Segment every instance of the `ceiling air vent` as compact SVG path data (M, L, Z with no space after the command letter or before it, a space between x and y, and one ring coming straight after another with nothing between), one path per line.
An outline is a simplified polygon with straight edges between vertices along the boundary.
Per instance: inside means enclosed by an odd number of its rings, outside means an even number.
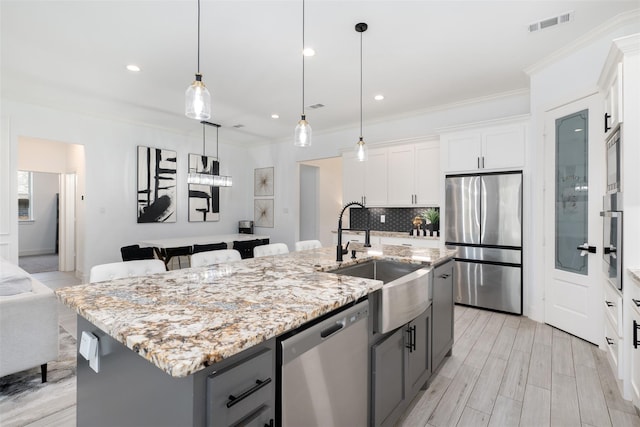
M318 109L323 107L326 105L319 103L315 104L314 104L307 107L307 108L312 109Z
M529 24L528 27L529 32L534 32L548 28L560 24L566 23L571 21L573 17L573 11L569 11L561 14L557 16L546 18L542 20Z

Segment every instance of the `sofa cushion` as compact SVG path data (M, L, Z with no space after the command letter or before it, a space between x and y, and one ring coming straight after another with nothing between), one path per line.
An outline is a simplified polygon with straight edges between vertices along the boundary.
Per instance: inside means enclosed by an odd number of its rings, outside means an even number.
M32 288L32 280L30 275L22 269L14 264L0 257L0 296L5 296L14 295L27 292L31 292Z

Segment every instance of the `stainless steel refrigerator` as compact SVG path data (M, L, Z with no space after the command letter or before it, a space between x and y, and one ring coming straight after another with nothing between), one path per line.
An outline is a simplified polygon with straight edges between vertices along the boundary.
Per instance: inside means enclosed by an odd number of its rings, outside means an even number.
M459 249L456 258L454 275L455 299L457 303L518 314L522 314L522 171L465 175L447 175L445 182L446 189L445 214L445 243L448 248Z

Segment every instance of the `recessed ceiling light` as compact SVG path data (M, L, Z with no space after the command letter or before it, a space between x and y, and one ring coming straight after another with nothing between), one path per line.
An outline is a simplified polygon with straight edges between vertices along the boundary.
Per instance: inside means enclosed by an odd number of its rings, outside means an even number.
M303 52L302 52L304 56L313 56L315 55L315 51L314 49L310 47L307 47L303 49Z
M140 67L136 65L132 64L130 64L126 66L127 70L134 72L138 72L141 71Z
M278 119L279 117L279 115L277 114L272 114L271 117L273 119Z
M375 100L379 101L384 99L384 96L381 94L377 94L379 95L375 95L374 98Z

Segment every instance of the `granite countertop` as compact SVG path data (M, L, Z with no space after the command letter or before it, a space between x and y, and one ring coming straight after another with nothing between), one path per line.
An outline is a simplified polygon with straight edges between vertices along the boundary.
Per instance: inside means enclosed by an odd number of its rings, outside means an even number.
M440 236L413 236L408 232L382 231L370 230L370 236L385 237L404 238L411 239L434 240L440 240ZM344 230L342 235L346 234L365 235L365 231ZM337 234L337 230L332 230L332 234Z
M158 274L62 288L55 291L58 299L109 335L172 376L185 377L244 350L300 326L306 322L359 299L381 288L383 284L379 281L326 273L340 265L349 265L374 257L435 264L452 258L456 251L440 249L382 245L367 248L354 244L358 258L352 261L347 254L343 263L335 262L335 247L330 247L198 268L181 269Z
M628 269L632 277L640 287L640 268L630 268Z

